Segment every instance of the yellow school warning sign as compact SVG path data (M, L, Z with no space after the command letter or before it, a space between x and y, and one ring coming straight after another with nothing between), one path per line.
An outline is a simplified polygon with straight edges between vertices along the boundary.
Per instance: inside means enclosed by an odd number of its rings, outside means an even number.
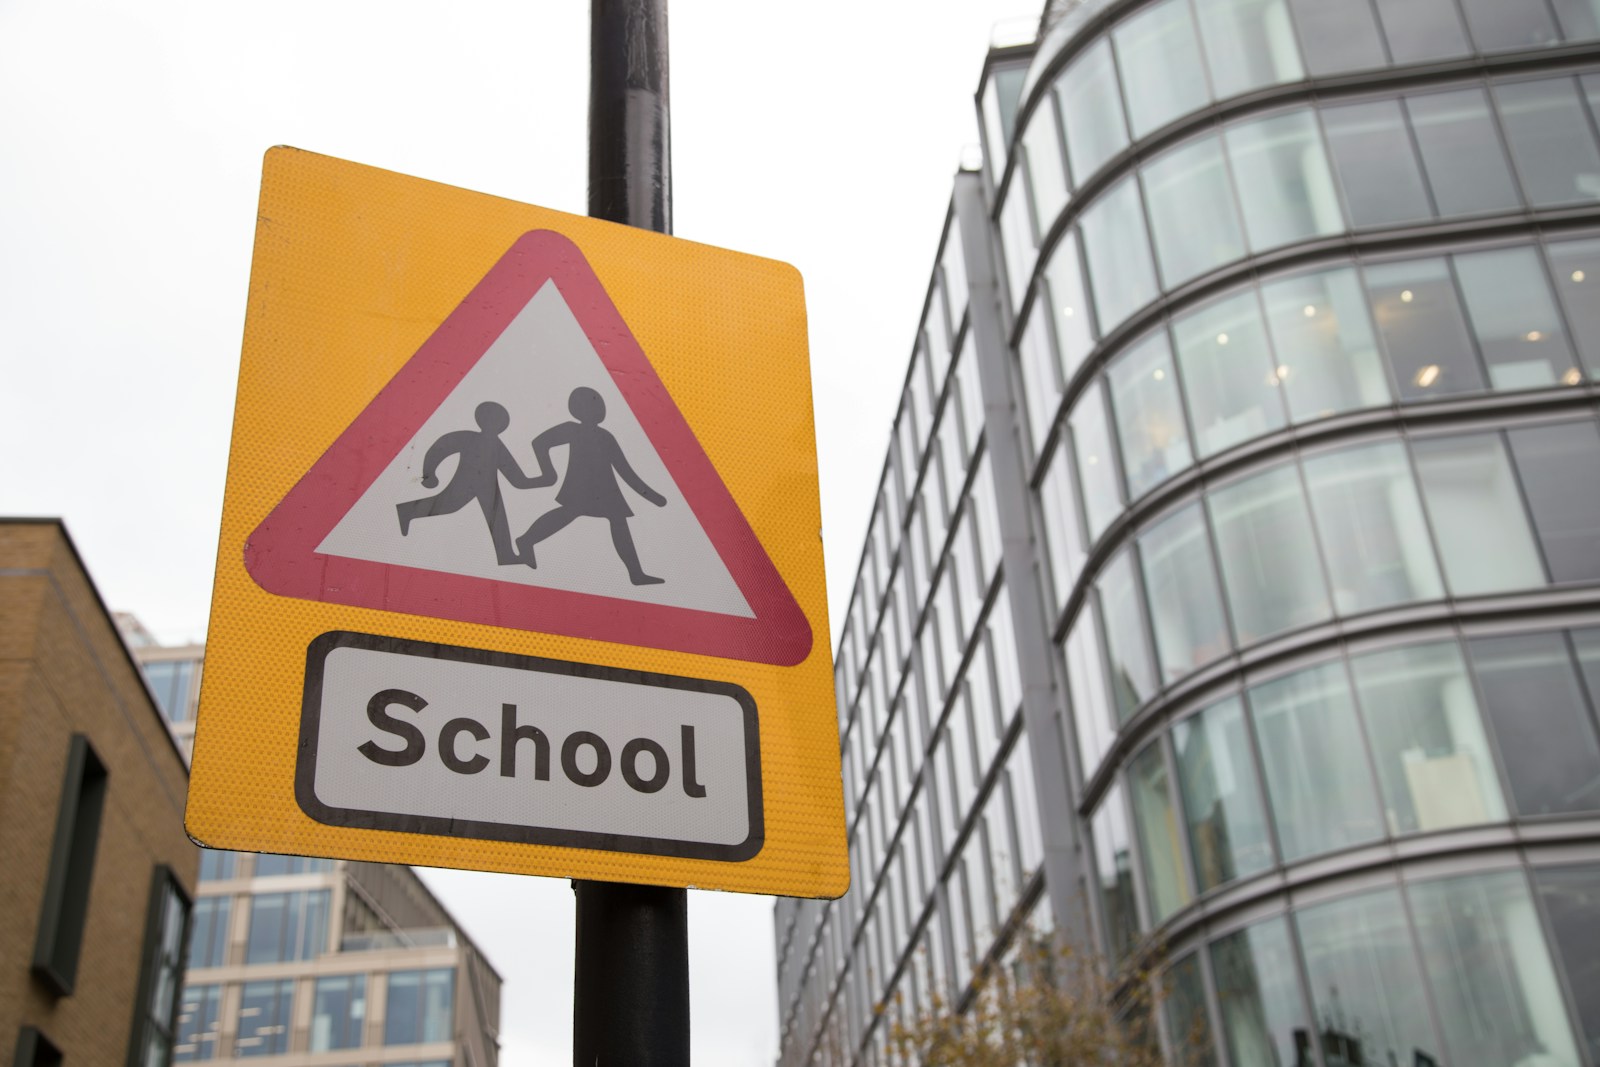
M786 264L469 192L305 152L277 147L266 156L186 828L212 847L799 896L837 897L848 884L802 283Z

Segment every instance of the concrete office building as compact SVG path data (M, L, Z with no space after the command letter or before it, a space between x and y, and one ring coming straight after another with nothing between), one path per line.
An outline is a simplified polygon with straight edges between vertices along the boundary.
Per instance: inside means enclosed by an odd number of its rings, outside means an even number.
M501 977L409 866L203 850L172 1060L178 1063L263 1056L268 1067L497 1067ZM192 750L204 645L160 646L132 615L117 620L186 759Z
M979 88L984 166L959 173L836 662L854 881L840 902L781 902L776 914L783 1063L887 1064L887 1030L936 991L960 1004L977 963L1006 959L1025 920L1095 949L1112 966L1149 966L1168 992L1153 1022L1171 1056L1176 1035L1200 1035L1199 1062L1244 1065L1600 1065L1600 252L1600 6L1584 0L1087 0L1050 6L1035 46L992 51Z
M0 520L0 857L0 1059L21 1067L92 1064L163 1067L171 1061L183 938L195 887L199 854L181 830L186 781L185 765L62 524L54 520Z

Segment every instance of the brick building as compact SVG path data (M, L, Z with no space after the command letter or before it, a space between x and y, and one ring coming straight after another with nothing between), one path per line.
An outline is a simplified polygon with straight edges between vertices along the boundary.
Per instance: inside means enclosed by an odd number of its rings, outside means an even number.
M90 1064L165 1065L171 1057L183 933L196 883L199 851L186 837L181 822L188 778L183 759L62 523L44 520L0 520L0 853L6 860L0 879L0 1043L13 1043L17 1065Z

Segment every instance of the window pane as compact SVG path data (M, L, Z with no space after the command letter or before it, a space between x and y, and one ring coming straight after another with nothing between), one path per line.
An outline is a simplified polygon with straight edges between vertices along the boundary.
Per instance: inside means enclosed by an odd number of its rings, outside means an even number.
M1342 1064L1451 1064L1439 1046L1430 1022L1428 1005L1400 898L1393 889L1383 889L1302 910L1297 919L1316 1017L1324 1021L1321 1041L1330 1061Z
M1124 21L1113 32L1124 87L1127 94L1130 124L1136 140L1175 118L1211 100L1187 0L1166 0Z
M1351 267L1280 280L1263 286L1267 317L1279 362L1278 370L1293 421L1301 422L1345 411L1389 403L1390 392L1359 277Z
M1094 344L1077 250L1077 243L1072 231L1066 231L1055 247L1045 271L1047 283L1045 298L1050 299L1061 360L1062 381L1070 380Z
M1283 0L1197 0L1196 6L1213 84L1219 99L1263 86L1299 80L1305 76L1294 34Z
M282 947L286 917L287 894L259 894L251 897L251 914L246 957L246 964L278 962L284 959Z
M1420 883L1410 888L1420 946L1452 1065L1483 1067L1532 1062L1578 1066L1579 1060L1557 979L1524 874L1517 870Z
M385 1024L385 1045L416 1043L420 1022L422 973L414 971L391 973L388 979Z
M1101 38L1068 66L1055 87L1062 110L1068 154L1074 179L1080 185L1104 163L1128 144L1128 139L1112 57L1109 38Z
M1383 101L1325 108L1321 113L1352 226L1375 226L1425 219L1432 214L1398 100Z
M1059 133L1057 129L1053 105L1049 96L1044 96L1033 113L1022 139L1029 173L1037 231L1041 236L1047 233L1067 199L1068 193Z
M1376 322L1386 348L1403 399L1410 401L1483 390L1484 382L1448 267L1443 259L1427 259L1373 266L1366 269L1366 282Z
M1137 499L1151 488L1191 465L1193 461L1165 331L1157 331L1127 350L1112 363L1107 374L1130 500Z
M1545 585L1545 576L1505 449L1497 433L1472 436L1418 440L1414 446L1424 498L1438 539L1447 584L1454 593L1461 596Z
M1600 911L1600 867L1570 867L1535 871L1535 884L1549 919L1553 942L1562 961L1573 1002L1578 1008L1590 1062L1600 1062L1600 925L1594 918Z
M1130 175L1090 206L1082 217L1081 230L1101 334L1108 334L1134 311L1151 300L1157 291L1137 182L1134 175Z
M225 880L234 877L236 855L233 851L206 849L202 848L201 853L200 871L199 876L200 881Z
M1009 186L999 220L1011 306L1014 311L1020 309L1031 278L1035 259L1036 245L1023 175L1019 169ZM922 421L922 431L926 432L926 422Z
M1174 1062L1189 1067L1214 1067L1216 1060L1212 1045L1199 954L1193 953L1172 967L1166 974L1166 997L1162 1006Z
M1130 550L1124 549L1105 569L1099 581L1099 593L1106 634L1107 653L1110 666L1114 704L1119 722L1125 722L1140 704L1155 691L1154 671L1146 642Z
M310 1038L311 1052L358 1047L362 1044L362 1033L366 1017L366 975L347 975L316 980Z
M1176 319L1173 328L1180 370L1194 420L1198 454L1205 457L1283 426L1286 421L1281 396L1280 379L1267 338L1255 290L1247 290Z
M1058 441L1040 489L1041 508L1045 521L1043 525L1055 598L1051 605L1052 614L1064 607L1085 561L1086 553L1079 525L1069 451L1063 441Z
M1444 217L1488 211L1511 209L1520 206L1520 198L1483 89L1475 88L1410 96L1405 101L1439 214Z
M1530 203L1539 206L1600 200L1600 156L1573 79L1563 78L1532 82L1501 83L1494 86L1494 93L1515 163Z
M1591 702L1600 702L1600 628L1592 628L1572 631L1571 635L1575 645L1579 664Z
M1593 421L1510 431L1509 437L1514 458L1553 582L1600 579L1600 432Z
M1107 941L1112 959L1118 960L1125 956L1138 939L1138 925L1129 836L1121 786L1117 785L1107 792L1092 820L1103 916L1107 926Z
M1231 1060L1241 1067L1284 1067L1309 1063L1302 1042L1309 1029L1306 1024L1297 967L1285 921L1273 918L1213 942L1210 949L1223 1032Z
M454 969L435 969L425 972L423 1002L424 1011L421 1038L422 1042L437 1042L449 1040L452 1031L454 987Z
M1563 33L1566 39L1571 41L1591 39L1600 36L1600 3L1595 0L1554 0L1553 6L1560 21Z
M1289 0L1306 52L1306 64L1313 75L1386 66L1387 62L1374 13L1365 2L1330 3L1326 0Z
M994 71L984 93L983 107L984 129L987 139L988 157L996 167L1002 166L1008 155L1008 148L1014 130L1016 111L1027 69L1021 66L1008 66ZM998 182L1000 176L997 172L993 177Z
M174 1062L189 1062L210 1060L217 1057L220 1034L219 1019L222 989L219 985L187 986L183 991L177 1023L176 1040L173 1051Z
M1590 711L1579 687L1564 639L1559 632L1473 640L1467 645L1483 693L1484 708L1497 742L1518 814L1526 816L1600 810L1600 749Z
M288 1052L293 987L293 980L286 979L278 981L248 982L242 988L238 1035L235 1042L235 1055L242 1057L276 1055Z
M1129 765L1128 777L1152 923L1157 925L1192 899L1181 861L1178 824L1170 793L1166 766L1160 744L1156 742L1146 747Z
M1334 607L1342 615L1440 597L1444 592L1427 527L1404 447L1395 441L1348 448L1307 458L1305 468L1312 506L1333 587Z
M1583 355L1592 377L1600 381L1600 293L1595 292L1600 285L1600 239L1551 243L1547 248L1559 295L1578 348Z
M1249 692L1267 780L1269 802L1286 862L1380 838L1383 828L1342 662L1316 666L1254 688Z
M1078 615L1067 638L1065 648L1074 725L1084 777L1091 775L1109 749L1115 734L1108 703L1102 657L1092 611L1084 610Z
M1471 35L1479 51L1484 52L1543 47L1558 43L1558 35L1545 5L1537 0L1462 0Z
M1238 642L1243 645L1292 628L1327 618L1331 611L1312 530L1298 475L1293 465L1283 465L1213 492L1209 500L1226 591Z
M1232 696L1174 725L1173 739L1195 873L1202 891L1266 869L1272 864L1272 846L1261 801L1242 703Z
M1174 682L1229 651L1227 625L1223 615L1204 518L1198 502L1187 505L1146 531L1139 540L1158 659L1164 681Z
M1171 150L1143 167L1143 176L1163 284L1168 290L1211 268L1242 257L1245 251L1219 138L1209 134Z
M1381 22L1394 60L1398 64L1408 64L1426 60L1468 55L1471 51L1453 0L1376 0Z
M389 977L384 1043L388 1045L426 1043L449 1040L453 1020L454 969L444 968L425 971L392 972Z
M1565 379L1573 383L1581 380L1537 252L1531 247L1521 247L1454 256L1466 307L1488 368L1492 386L1497 389L1519 389L1554 385Z
M1384 795L1389 832L1401 834L1505 820L1506 809L1473 692L1458 646L1453 641L1405 648L1352 658L1357 690Z
M1314 115L1308 109L1245 122L1228 128L1225 133L1251 248L1258 252L1308 237L1341 232L1345 227Z
M327 941L327 914L330 894L327 890L292 894L301 900L298 928L292 931L293 937L290 946L290 959L314 959L325 950Z
M1069 421L1077 459L1079 482L1083 492L1085 515L1091 543L1097 540L1121 509L1117 486L1118 481L1100 385L1097 381L1080 395Z
M213 897L202 897L195 902L192 914L192 928L190 934L188 968L219 967L224 963L228 940L228 929L232 898L225 896Z
M1037 456L1054 422L1062 389L1047 318L1040 303L1036 300L1018 344L1018 355L1030 430L1030 454Z

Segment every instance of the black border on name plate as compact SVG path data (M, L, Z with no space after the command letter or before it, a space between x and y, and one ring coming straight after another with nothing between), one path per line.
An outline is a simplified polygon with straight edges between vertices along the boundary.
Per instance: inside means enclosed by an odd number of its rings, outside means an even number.
M295 797L304 813L322 824L351 828L395 831L443 837L477 839L739 863L757 856L764 844L764 831L757 707L751 695L740 686L729 683L346 631L330 631L315 638L308 647L295 779ZM721 695L735 699L743 714L749 833L744 841L730 845L405 814L329 806L316 797L314 789L325 659L333 650L346 647L389 653Z

